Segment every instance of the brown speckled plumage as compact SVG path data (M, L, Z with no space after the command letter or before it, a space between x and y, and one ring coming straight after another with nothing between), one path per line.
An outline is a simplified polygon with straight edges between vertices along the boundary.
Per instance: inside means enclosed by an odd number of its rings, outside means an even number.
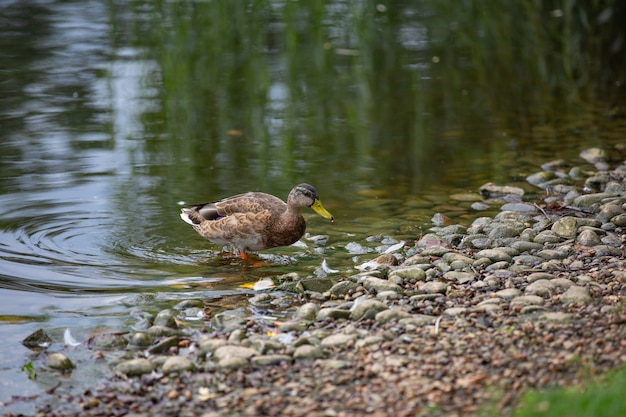
M306 228L306 223L299 210L304 207L310 207L320 215L333 220L332 215L324 209L320 201L315 188L307 184L299 184L292 189L286 203L273 195L257 192L250 192L229 197L219 201L182 208L181 218L186 222L192 225L199 234L214 243L235 246L243 255L249 251L258 251L275 247L291 245L302 237Z

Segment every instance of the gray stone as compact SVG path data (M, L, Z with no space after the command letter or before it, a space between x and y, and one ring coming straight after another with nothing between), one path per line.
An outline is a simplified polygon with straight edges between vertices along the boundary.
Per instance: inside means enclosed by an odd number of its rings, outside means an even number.
M309 321L315 320L319 311L319 306L315 303L310 302L304 304L298 308L294 314L294 319L301 320L311 320Z
M604 199L611 196L610 194L606 193L596 193L592 194L587 194L581 195L575 198L572 204L577 207L592 209L594 208Z
M409 267L405 267L401 268L391 271L390 275L398 276L405 280L412 280L421 281L426 279L426 275L423 269L416 266L411 266Z
M126 361L120 363L115 366L116 371L118 371L128 376L136 376L149 373L154 370L154 364L147 359L143 358L139 358Z
M350 313L350 318L353 320L368 319L374 319L378 312L388 309L387 305L377 300L371 299L366 299L356 302L353 306Z
M297 347L292 355L296 359L315 359L324 357L324 353L320 347L315 345L305 344L307 345L302 345Z
M469 282L475 279L475 274L473 273L467 272L453 271L449 271L444 274L443 277L451 281L454 281L460 284L464 284Z
M583 246L589 247L598 245L602 243L601 239L599 237L595 232L589 229L583 229L580 233L576 239L576 242Z
M496 292L495 295L505 300L509 301L514 298L519 296L523 293L518 289L514 288L508 288Z
M195 364L189 359L184 357L178 356L173 356L166 359L162 366L162 370L164 374L177 373L188 371L191 371L195 369Z
M538 212L538 210L536 206L532 204L528 203L505 203L501 208L502 210L513 211L524 213L534 213Z
M354 334L337 333L326 337L321 342L321 347L336 347L345 346L352 342L356 339L356 335Z
M561 241L561 238L552 231L550 230L544 230L537 234L533 240L533 242L541 244L550 243L557 243Z
M288 355L274 354L264 355L255 356L251 358L251 362L253 365L262 366L277 365L286 362L291 362L292 358Z
M166 309L159 312L155 318L153 322L153 326L161 326L168 327L174 329L179 329L175 319L178 313L172 309Z
M598 162L602 162L606 161L607 157L606 151L600 148L595 147L593 148L586 149L580 152L579 156L583 159L590 163L594 164Z
M477 258L484 257L489 259L493 262L505 261L509 262L512 260L511 256L503 250L499 249L486 249L479 251L476 255Z
M526 180L529 184L534 185L540 187L545 183L556 178L557 178L555 173L551 171L542 171L526 176Z
M564 304L573 304L571 303L580 304L586 304L591 303L592 299L587 288L578 286L571 286L567 291L559 296L559 300Z
M346 295L354 292L358 286L358 284L349 280L345 280L335 284L329 289L329 293L338 297L342 297Z
M253 356L259 355L259 352L255 349L238 345L227 344L217 348L214 352L213 355L216 360L221 362L223 359L232 358L239 358L247 360Z
M430 281L425 283L419 287L419 290L429 294L436 293L445 294L448 288L448 285L442 282L436 281Z
M385 291L394 291L399 293L402 292L402 288L398 285L388 280L378 278L369 276L367 276L362 279L361 284L368 290L374 290L378 292Z
M540 305L544 304L544 299L537 295L522 295L515 298L511 300L511 306L521 306L536 305Z
M575 236L577 228L577 221L575 217L565 216L556 221L551 228L551 231L555 233L559 237L571 238Z
M527 286L525 290L525 294L534 295L545 297L549 296L552 292L556 290L557 287L555 283L550 280L542 279L538 279Z
M326 319L350 319L350 312L349 310L331 307L321 308L318 313L316 318L318 321L322 321Z
M399 320L405 318L411 317L411 314L400 308L389 308L391 309L384 310L377 313L375 317L375 322L383 324L395 320Z
M497 225L489 232L488 237L491 239L498 239L503 238L516 237L519 235L519 231L515 228L505 224L503 225Z
M453 316L451 317L457 316L463 314L467 311L467 308L463 307L452 307L443 311L443 314L449 316Z
M238 369L249 365L249 360L245 358L239 357L226 357L218 361L218 367L225 369Z
M626 226L626 214L621 214L614 216L611 220L612 223L619 227L622 227Z

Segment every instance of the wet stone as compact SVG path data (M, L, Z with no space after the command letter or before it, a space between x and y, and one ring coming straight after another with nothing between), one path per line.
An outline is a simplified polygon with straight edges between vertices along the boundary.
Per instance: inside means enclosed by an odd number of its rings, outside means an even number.
M104 333L102 334L96 335L89 339L89 343L90 347L97 349L107 350L111 350L121 348L127 346L129 342L124 334L110 333Z
M139 347L143 347L150 346L153 342L153 338L148 334L143 332L139 332L132 335L130 342L131 345Z
M618 227L622 227L626 226L626 214L615 215L610 221Z
M545 230L538 233L533 240L536 243L542 244L549 243L557 243L561 241L561 239L557 234L550 230Z
M167 309L159 312L154 319L153 324L155 326L161 326L176 329L178 328L178 326L175 319L177 315L176 311L171 309Z
M543 249L544 245L539 243L528 241L516 241L511 244L511 246L520 252L526 252L534 250L539 250Z
M74 364L71 361L65 354L59 353L52 353L47 356L45 362L46 366L53 369L61 371L68 371L74 368Z
M171 336L162 339L155 345L148 349L148 353L155 354L164 353L168 352L171 347L177 346L180 340L179 336Z
M154 337L173 336L177 335L181 332L179 330L169 327L165 326L153 325L155 326L151 326L148 330L148 334L149 334Z

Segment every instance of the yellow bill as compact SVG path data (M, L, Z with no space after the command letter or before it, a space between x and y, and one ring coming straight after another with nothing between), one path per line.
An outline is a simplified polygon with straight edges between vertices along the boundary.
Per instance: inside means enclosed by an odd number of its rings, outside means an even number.
M319 199L316 199L314 203L310 207L319 215L327 219L331 219L331 223L334 219L331 213L326 210Z

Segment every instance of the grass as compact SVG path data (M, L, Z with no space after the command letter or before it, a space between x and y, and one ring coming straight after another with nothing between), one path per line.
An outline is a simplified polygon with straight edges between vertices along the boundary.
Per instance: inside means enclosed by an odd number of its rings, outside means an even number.
M601 380L589 384L582 388L571 388L553 389L529 392L522 397L519 407L512 413L510 417L526 417L557 416L580 417L603 417L626 416L626 397L623 390L626 385L626 367L618 371L609 374Z

